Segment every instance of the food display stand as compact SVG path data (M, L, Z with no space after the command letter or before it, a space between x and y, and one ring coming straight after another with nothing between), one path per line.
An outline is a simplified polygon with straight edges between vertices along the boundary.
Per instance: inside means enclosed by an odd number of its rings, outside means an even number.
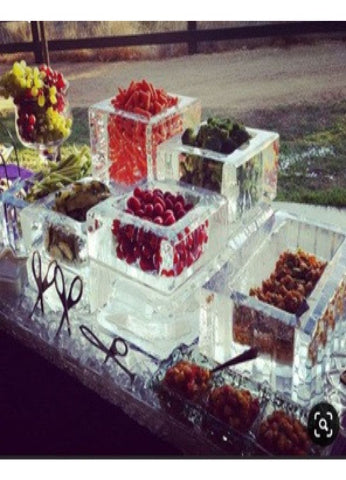
M199 101L167 93L143 81L120 90L117 97L90 107L90 123L93 175L55 190L40 198L28 200L41 177L20 178L1 193L0 328L120 408L141 425L190 455L272 456L327 456L344 452L345 387L340 377L346 368L346 229L308 220L273 209L271 203L275 197L278 171L279 134L248 128L230 120L209 119L201 123ZM322 400L334 404L342 425L335 443L323 446L311 441L306 430L311 407ZM289 258L284 287L273 273L280 255ZM279 304L268 305L262 296L270 291ZM229 365L220 368L220 364L236 356ZM277 291L269 290L269 276Z

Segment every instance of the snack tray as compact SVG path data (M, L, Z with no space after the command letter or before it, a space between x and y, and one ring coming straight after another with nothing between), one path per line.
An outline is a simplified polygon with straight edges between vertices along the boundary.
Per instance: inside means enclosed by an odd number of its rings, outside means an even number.
M58 337L56 334L61 314L46 309L46 314L35 313L32 318L28 320L28 314L32 309L37 293L30 287L26 287L22 296L15 300L0 298L0 327L7 333L57 366L75 377L85 385L107 400L123 409L126 414L164 440L170 442L186 454L205 456L250 456L254 455L267 456L269 452L259 449L254 440L253 433L243 436L231 430L213 418L207 418L208 429L200 428L205 424L199 408L190 406L184 410L183 415L172 415L162 403L156 389L157 382L161 379L166 367L179 358L186 357L200 361L205 365L211 366L215 364L199 353L197 339L189 346L183 345L175 349L167 360L160 361L127 340L128 354L118 360L133 374L132 378L114 361L110 360L105 363L106 353L93 345L81 334L80 326L88 327L105 347L110 348L112 340L97 323L94 315L76 311L70 313L72 333L71 338L64 328ZM279 406L289 412L298 414L302 419L306 418L306 410L298 405L279 397L266 385L261 386L234 372L228 372L226 375L234 384L257 390L261 397L261 414L267 412L270 405ZM314 450L313 455L332 455L346 450L341 435L330 449ZM235 439L241 439L240 446L235 445Z

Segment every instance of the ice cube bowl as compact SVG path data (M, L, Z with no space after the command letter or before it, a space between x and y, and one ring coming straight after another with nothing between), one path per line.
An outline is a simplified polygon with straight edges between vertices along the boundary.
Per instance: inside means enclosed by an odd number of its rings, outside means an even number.
M107 200L90 211L88 215L88 235L89 255L92 260L115 271L119 272L162 293L170 294L201 269L213 269L212 265L227 247L228 233L227 202L223 196L200 189L180 185L174 182L154 182L141 183L142 190L153 190L158 189L176 195L182 195L186 201L194 206L184 216L171 225L167 226L157 224L152 221L138 217L125 211L128 199L132 196L132 192ZM114 234L114 221L122 232ZM135 259L131 256L135 249L141 249ZM150 253L144 251L144 247L150 247ZM147 269L145 258L149 258ZM121 240L125 236L125 240Z

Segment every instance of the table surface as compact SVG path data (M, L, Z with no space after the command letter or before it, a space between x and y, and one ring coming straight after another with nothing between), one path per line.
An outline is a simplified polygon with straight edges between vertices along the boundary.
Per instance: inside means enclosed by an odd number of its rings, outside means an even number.
M62 355L54 355L52 348L44 349L33 333L22 328L20 324L12 321L10 313L5 310L1 323L0 340L0 404L1 408L0 425L2 433L0 441L0 456L77 457L103 456L120 457L179 457L184 453L190 456L210 456L224 454L204 438L197 445L195 434L190 427L177 423L164 414L143 403L117 385L114 389L104 388L97 375L80 370ZM323 222L346 226L346 210L315 208L317 207L276 203L275 207L310 218ZM332 449L332 455L346 456L346 444L340 437Z

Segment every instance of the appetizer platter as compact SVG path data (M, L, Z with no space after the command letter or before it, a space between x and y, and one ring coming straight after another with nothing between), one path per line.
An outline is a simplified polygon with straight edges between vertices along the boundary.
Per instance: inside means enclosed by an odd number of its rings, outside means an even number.
M346 394L344 386L346 323L346 231L273 210L271 204L276 194L279 146L279 134L247 127L231 117L202 120L200 100L168 92L143 79L119 88L115 96L89 107L91 157L86 147L61 158L58 146L68 137L73 124L67 102L67 81L62 74L45 66L37 70L17 62L0 80L0 93L17 100L17 135L40 152L45 168L36 170L21 166L10 146L1 150L0 177L0 305L1 327L76 377L156 433L178 445L185 453L248 456L316 456L332 454L332 446L321 448L312 442L307 427L310 408L322 399L334 403L341 420L345 414ZM340 438L345 434L345 426L341 425Z

